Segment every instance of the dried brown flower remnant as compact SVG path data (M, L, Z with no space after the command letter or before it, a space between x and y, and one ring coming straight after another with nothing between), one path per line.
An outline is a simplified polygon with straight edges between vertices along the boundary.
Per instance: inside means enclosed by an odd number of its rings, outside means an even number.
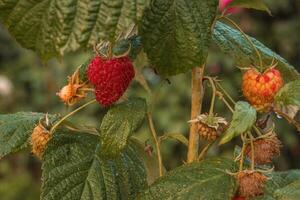
M253 142L254 150L254 162L257 164L267 164L272 162L273 158L279 156L280 154L281 141L278 139L275 133L272 133L271 135L265 138L259 139ZM251 146L249 143L246 147L245 152L248 157L251 158Z
M48 130L40 123L33 129L33 131L31 135L31 139L32 153L37 156L37 157L41 159L44 152L47 144L50 139L50 135Z
M261 173L256 171L248 170L243 170L245 171L240 171L236 176L237 181L239 185L239 195L245 197L246 197L246 199L253 197L255 197L263 194L263 187L266 181L267 181L267 177Z

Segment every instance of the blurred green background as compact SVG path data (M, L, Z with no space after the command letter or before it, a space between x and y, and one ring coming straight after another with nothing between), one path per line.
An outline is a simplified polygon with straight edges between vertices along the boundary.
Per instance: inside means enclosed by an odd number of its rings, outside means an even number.
M21 111L28 111L58 113L64 114L71 110L62 104L55 94L66 82L66 77L72 73L75 69L89 57L89 52L80 52L72 53L60 59L53 59L45 63L40 60L34 52L21 48L0 24L0 113L3 114ZM300 0L267 0L273 16L258 11L244 10L240 14L235 14L234 18L246 33L250 34L281 55L300 71ZM190 115L190 74L183 74L171 78L169 83L159 78L144 62L138 62L136 67L141 69L155 94L154 121L159 134L168 133L181 133L187 136L189 127L187 123ZM0 160L0 200L34 200L39 199L39 191L41 176L41 162L31 155L29 150L12 155ZM212 45L205 73L218 77L223 80L223 85L235 99L242 99L240 90L241 74L239 70L233 66L233 60L223 54ZM272 116L276 123L276 131L283 143L282 154L275 162L275 169L280 170L295 168L300 168L300 135L295 128L288 124L285 120ZM171 169L182 164L186 158L186 146L174 141L164 141L162 147L163 158L166 169ZM95 104L72 118L79 124L91 126L99 126L99 122L106 110ZM221 147L215 146L209 151L209 156L219 155L232 156L234 146L240 143L239 138ZM131 96L147 96L146 92L135 81L126 95ZM137 133L137 137L150 144L148 127L144 125ZM217 100L216 110L219 115L230 118L230 112ZM207 111L209 107L210 92L207 88L203 109Z

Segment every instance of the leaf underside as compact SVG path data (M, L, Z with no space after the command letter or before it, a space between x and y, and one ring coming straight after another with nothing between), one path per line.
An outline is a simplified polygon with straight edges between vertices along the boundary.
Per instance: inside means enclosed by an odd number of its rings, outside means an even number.
M240 67L248 67L252 64L253 65L258 66L258 58L254 50L242 34L237 30L221 22L217 22L214 29L213 36L214 41L224 53L231 55L235 60L235 64ZM261 54L263 61L265 67L268 67L271 63L273 59L278 63L276 68L280 71L285 81L289 82L300 78L300 75L294 67L289 64L286 60L265 46L257 40L249 36L252 41Z
M42 178L43 181L41 199L46 200L77 200L98 199L96 200L119 199L130 200L134 199L138 192L146 186L146 175L143 163L138 157L133 147L129 145L119 157L115 159L108 160L101 158L101 149L99 136L83 133L73 132L61 129L56 132L50 141L44 154L42 167L43 171Z
M54 56L60 56L67 52L76 50L81 47L86 48L91 46L103 39L111 39L116 37L120 32L128 27L131 23L136 22L141 17L144 7L148 4L148 0L65 0L61 1L51 0L0 0L0 21L3 22L10 32L23 47L34 50L40 54L43 58L47 59Z
M241 101L240 101L236 103L235 108L232 119L228 128L225 132L219 144L223 144L229 142L232 138L236 137L250 129L255 122L256 120L256 111L249 103Z

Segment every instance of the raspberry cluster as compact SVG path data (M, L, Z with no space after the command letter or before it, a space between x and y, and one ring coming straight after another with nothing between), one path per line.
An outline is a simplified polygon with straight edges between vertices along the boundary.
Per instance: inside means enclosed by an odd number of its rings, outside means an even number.
M279 71L273 68L267 69L264 73L260 73L259 71L254 68L251 69L246 71L244 75L243 74L242 88L243 94L248 101L258 110L262 110L260 111L266 110L270 108L274 101L274 98L276 94L283 85L283 80Z
M88 67L87 74L89 82L94 86L96 99L100 104L104 106L108 106L116 102L124 94L133 78L134 78L135 74L134 68L132 63L128 56L117 58L105 59L99 56L92 59Z

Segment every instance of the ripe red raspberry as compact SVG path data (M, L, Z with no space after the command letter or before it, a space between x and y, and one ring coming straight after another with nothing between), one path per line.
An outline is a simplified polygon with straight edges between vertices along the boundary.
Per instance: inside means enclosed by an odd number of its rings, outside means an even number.
M90 62L88 69L88 73L87 73L90 83L94 85L95 89L95 93L96 99L100 104L104 106L108 106L112 104L118 100L125 92L135 75L135 72L131 60L126 56L118 58L104 59L98 56Z
M263 111L266 110L271 107L272 104L274 100L274 97L279 90L283 85L283 80L279 71L273 68L271 68L267 69L264 73L261 73L254 68L251 69L246 71L244 75L243 74L242 88L243 94L248 101L259 111Z

